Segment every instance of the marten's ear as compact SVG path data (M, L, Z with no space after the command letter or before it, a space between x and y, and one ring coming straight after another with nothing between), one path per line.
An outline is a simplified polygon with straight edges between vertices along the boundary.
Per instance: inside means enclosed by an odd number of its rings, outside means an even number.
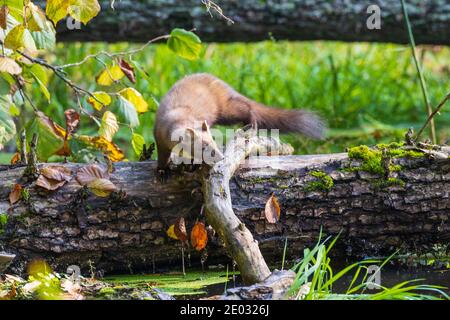
M202 123L202 131L209 132L210 130L210 128L206 120Z
M201 137L201 135L199 135L198 130L196 130L190 127L187 127L186 130L186 134L189 134L193 140L196 137Z

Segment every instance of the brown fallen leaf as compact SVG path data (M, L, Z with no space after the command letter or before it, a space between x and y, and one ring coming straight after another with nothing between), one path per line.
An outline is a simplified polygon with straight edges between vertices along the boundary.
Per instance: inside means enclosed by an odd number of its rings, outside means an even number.
M266 203L265 208L265 216L268 222L271 223L276 223L279 221L281 209L280 208L277 198L272 194L271 196Z
M56 190L62 187L65 183L70 181L72 178L72 172L69 168L62 166L48 166L40 169L40 175L36 181L36 185L47 190L52 191Z
M43 175L40 175L36 181L36 185L40 187L50 191L54 191L62 187L67 181L65 180L60 181L48 178Z
M91 191L96 195L100 197L108 197L112 192L117 191L117 188L110 180L106 179L96 179L87 184L87 185L90 191Z
M87 185L93 181L99 179L109 179L109 173L104 169L97 165L89 165L87 166L81 167L77 172L76 177L77 182L82 185Z
M207 231L203 222L197 222L194 226L191 232L191 243L196 250L200 251L205 248L208 242L208 236Z
M134 69L126 60L122 59L120 59L119 64L120 68L122 71L132 83L136 83L136 79Z
M49 166L45 167L40 170L40 174L49 179L54 180L60 182L64 181L69 182L72 178L72 173L71 169L68 168L63 166Z
M15 184L12 190L9 195L9 200L11 205L15 204L16 203L21 199L22 191L23 187L19 184Z
M177 237L180 241L185 242L187 241L187 233L186 229L185 220L183 217L179 217L176 221L174 227L174 232Z

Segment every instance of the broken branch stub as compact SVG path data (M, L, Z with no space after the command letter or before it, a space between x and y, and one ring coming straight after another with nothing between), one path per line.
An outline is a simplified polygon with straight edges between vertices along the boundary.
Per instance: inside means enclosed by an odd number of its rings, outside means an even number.
M243 160L245 160L249 155L260 153L269 149L273 153L278 153L289 150L276 139L265 137L257 137L255 130L249 130L247 131L239 131L233 140L227 144L223 159L215 164L203 177L203 190L206 213L208 221L216 231L224 242L225 246L229 253L236 262L240 271L243 281L248 284L258 283L264 281L271 273L261 253L257 242L245 225L238 219L233 210L231 200L229 182L235 172Z

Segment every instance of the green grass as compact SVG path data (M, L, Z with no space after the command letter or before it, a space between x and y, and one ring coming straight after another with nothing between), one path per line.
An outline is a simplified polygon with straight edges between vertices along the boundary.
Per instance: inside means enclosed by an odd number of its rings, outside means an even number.
M0 164L9 164L11 159L13 156L13 154L11 153L0 152Z
M177 80L188 74L196 72L209 72L223 79L239 91L251 98L263 103L284 108L305 108L316 110L326 119L331 129L325 142L317 142L299 137L290 136L283 138L295 146L297 153L312 153L341 152L346 146L401 140L407 127L419 128L426 119L420 87L408 47L388 44L351 44L335 42L274 42L268 41L254 44L213 44L205 45L203 57L196 61L188 61L176 56L164 44L152 46L133 58L150 77L146 78L138 73L138 82L135 86L149 102L153 96L160 99ZM442 47L426 48L422 63L431 103L434 107L444 97L450 86L450 49ZM48 87L52 95L52 102L48 104L37 87L33 88L32 95L40 109L63 125L63 110L77 107L73 93L60 80L53 77ZM55 53L45 57L55 65L79 61L88 54L102 50L115 51L130 49L134 45L126 44L59 44ZM126 80L116 88L99 88L95 83L95 77L104 67L99 61L91 60L80 67L68 69L68 76L77 83L90 90L116 90L120 87L131 85ZM435 117L439 142L444 142L450 137L450 110L444 108L440 116ZM149 143L153 140L154 111L141 116L141 125L136 131L144 136ZM136 159L130 146L130 130L122 128L115 140L126 152L131 161ZM87 118L82 117L81 132L94 133L97 127ZM91 106L85 103L85 108L92 111ZM110 63L103 56L104 63Z
M296 277L293 284L289 290L288 295L291 298L301 300L415 300L431 300L450 299L450 298L444 291L445 287L432 285L422 284L423 279L416 279L402 282L390 287L384 287L382 281L374 293L368 292L368 284L373 282L368 266L375 265L382 269L392 259L393 255L382 262L375 260L365 260L355 263L349 265L337 272L333 270L329 252L333 247L338 238L337 236L332 242L328 244L329 238L324 241L319 240L315 247L311 249L308 248L304 249L303 258L292 268L296 273ZM350 276L351 280L347 289L343 292L336 293L333 288L339 280Z

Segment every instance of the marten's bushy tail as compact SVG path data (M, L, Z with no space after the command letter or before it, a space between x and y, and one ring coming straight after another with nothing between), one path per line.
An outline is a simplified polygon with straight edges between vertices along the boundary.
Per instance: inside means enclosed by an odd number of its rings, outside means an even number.
M300 133L312 138L319 139L323 139L325 134L326 126L322 119L319 116L312 112L304 110L289 110L267 107L257 103L255 103L252 107L253 116L257 123L259 128L274 129L279 129L281 133Z

